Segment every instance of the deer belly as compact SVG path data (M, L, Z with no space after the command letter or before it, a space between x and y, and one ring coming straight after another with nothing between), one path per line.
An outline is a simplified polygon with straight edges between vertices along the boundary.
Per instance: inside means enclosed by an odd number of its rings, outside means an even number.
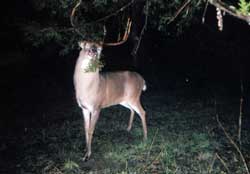
M120 104L123 100L124 102L124 96L122 95L115 95L114 93L112 94L111 92L111 94L105 97L102 103L102 108L109 107L111 106Z

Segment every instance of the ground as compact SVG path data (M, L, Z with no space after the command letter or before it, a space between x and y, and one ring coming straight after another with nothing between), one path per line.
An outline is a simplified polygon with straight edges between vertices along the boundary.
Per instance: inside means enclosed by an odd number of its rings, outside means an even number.
M166 79L167 84L154 86L155 82L148 80L148 90L143 93L141 100L147 113L148 135L148 141L143 141L142 126L138 115L135 119L131 132L126 131L130 114L128 110L120 106L115 106L102 110L96 129L92 146L92 155L89 161L82 162L85 144L82 114L75 101L72 85L64 85L65 81L69 82L71 78L56 81L53 76L45 79L33 73L33 81L27 82L30 78L21 81L22 85L17 81L12 84L20 86L8 89L9 94L17 97L13 107L12 101L6 100L5 107L13 109L6 113L18 115L5 120L6 124L2 126L0 150L1 156L1 173L19 173L23 174L36 173L56 174L93 173L155 173L177 174L208 173L232 173L239 174L246 173L243 163L238 153L226 138L216 120L216 113L232 138L237 142L237 129L239 110L239 95L220 85L197 85L189 81L178 79L175 83ZM246 146L250 146L249 127L249 119L246 112L243 119L241 151L250 167L250 153Z

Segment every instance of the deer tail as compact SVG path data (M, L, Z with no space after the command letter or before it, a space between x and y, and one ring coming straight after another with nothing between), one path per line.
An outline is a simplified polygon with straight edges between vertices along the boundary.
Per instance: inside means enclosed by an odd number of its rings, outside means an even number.
M145 91L146 91L147 88L145 80L144 79L144 84L142 90Z

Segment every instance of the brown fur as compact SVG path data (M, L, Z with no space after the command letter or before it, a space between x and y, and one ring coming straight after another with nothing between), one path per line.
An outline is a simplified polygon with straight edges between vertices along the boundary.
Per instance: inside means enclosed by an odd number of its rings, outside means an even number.
M147 130L145 112L141 105L140 100L141 93L144 88L145 90L145 82L143 78L136 72L124 71L119 72L99 73L99 71L95 72L85 72L81 65L82 65L84 60L88 58L88 59L93 57L89 57L86 53L88 48L90 48L94 45L101 49L101 46L95 43L87 42L82 42L78 44L82 47L75 68L74 78L74 82L76 97L78 104L81 108L83 112L84 118L85 131L86 139L86 147L87 151L85 155L84 160L90 157L91 153L91 145L93 134L95 127L97 121L99 117L100 109L119 104L123 105L125 107L130 109L131 113L129 122L128 131L131 129L134 116L134 111L136 111L140 117L142 121L144 135L144 139L148 138L147 137ZM101 52L99 49L97 58L99 58Z

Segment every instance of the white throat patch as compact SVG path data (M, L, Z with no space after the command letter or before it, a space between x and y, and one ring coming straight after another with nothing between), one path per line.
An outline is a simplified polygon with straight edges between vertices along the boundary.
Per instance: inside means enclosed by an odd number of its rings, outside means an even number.
M86 69L88 68L91 60L91 57L89 56L83 60L81 64L81 69L85 70Z

